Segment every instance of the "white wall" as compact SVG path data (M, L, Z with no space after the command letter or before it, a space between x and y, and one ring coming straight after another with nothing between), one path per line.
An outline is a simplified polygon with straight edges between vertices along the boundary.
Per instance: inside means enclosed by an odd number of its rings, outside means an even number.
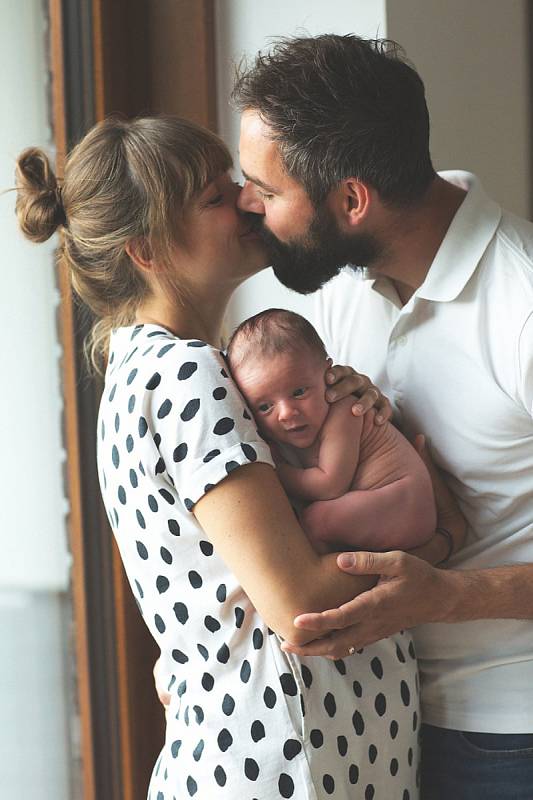
M224 0L216 4L216 54L219 133L230 147L238 167L238 115L230 108L229 99L233 84L234 64L239 62L243 56L253 57L258 50L267 49L273 37L292 35L315 35L321 33L356 33L366 37L385 36L385 0L335 0L331 3L320 0L268 0ZM228 313L228 325L230 329L246 317L265 308L276 306L291 308L311 318L312 298L302 296L281 287L269 270L246 282L236 293Z
M531 153L527 0L474 0L390 0L387 4L387 35L400 42L424 79L432 123L431 150L436 167L442 169L465 169L477 173L488 192L505 207L522 216L530 216L530 157Z
M0 361L2 372L2 391L0 395L0 439L3 445L0 466L0 589L63 589L67 586L68 568L64 515L60 419L61 405L55 313L58 298L54 286L53 254L54 242L36 246L24 240L18 231L14 214L14 193L0 195L0 235L2 243L2 289L0 303L3 335L0 339ZM50 146L51 134L48 123L45 57L45 31L40 0L22 0L16 3L2 2L0 9L0 106L2 117L0 129L0 190L13 187L15 157L25 146L34 145Z

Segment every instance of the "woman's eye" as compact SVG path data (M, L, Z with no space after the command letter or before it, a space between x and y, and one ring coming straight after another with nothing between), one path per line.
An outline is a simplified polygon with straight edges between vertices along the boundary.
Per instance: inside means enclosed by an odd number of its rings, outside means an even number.
M302 396L305 392L305 387L299 387L293 391L293 396L296 397Z
M224 197L222 193L221 193L214 196L216 197L211 198L207 201L207 205L210 206L214 206L218 205L223 201Z

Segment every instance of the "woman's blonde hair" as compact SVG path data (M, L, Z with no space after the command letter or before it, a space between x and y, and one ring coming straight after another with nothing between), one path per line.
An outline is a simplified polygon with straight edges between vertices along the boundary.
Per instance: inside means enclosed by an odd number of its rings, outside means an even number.
M60 253L68 265L74 290L98 318L86 342L87 352L94 367L99 370L106 357L110 331L116 326L132 324L138 306L150 293L147 281L126 252L127 245L136 242L162 268L158 275L166 290L179 297L179 287L169 269L174 245L183 239L185 214L191 202L208 183L231 166L231 156L222 141L211 132L189 121L168 116L128 120L112 117L94 126L68 156L62 181L58 182L47 156L41 149L29 148L18 157L16 171L17 193L16 209L20 226L26 237L36 242L46 241L58 228L62 230Z

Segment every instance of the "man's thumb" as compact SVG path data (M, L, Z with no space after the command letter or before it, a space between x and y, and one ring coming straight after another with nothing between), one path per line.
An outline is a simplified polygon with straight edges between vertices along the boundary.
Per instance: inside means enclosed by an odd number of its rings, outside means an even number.
M339 554L337 558L337 564L344 572L355 575L380 575L387 574L397 569L396 557L395 551L383 553L357 551L359 552L348 552Z

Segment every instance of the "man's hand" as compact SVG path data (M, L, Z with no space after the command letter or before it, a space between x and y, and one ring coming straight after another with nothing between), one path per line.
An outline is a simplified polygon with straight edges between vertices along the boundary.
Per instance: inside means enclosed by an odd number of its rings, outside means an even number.
M346 657L352 648L358 650L388 636L423 623L441 621L445 616L447 596L447 573L431 566L425 561L400 551L392 551L384 553L361 552L339 554L338 565L344 571L354 575L380 575L376 586L336 609L299 615L295 620L295 627L323 632L325 638L317 639L301 647L296 647L287 642L283 643L282 649L303 656L324 656L335 659Z
M329 387L326 392L326 398L328 402L334 402L350 395L356 395L357 400L352 407L352 413L356 416L360 416L373 407L376 411L375 424L382 425L392 417L392 407L386 396L382 394L378 388L374 386L368 377L358 373L350 367L337 365L327 369L325 377L326 383Z

